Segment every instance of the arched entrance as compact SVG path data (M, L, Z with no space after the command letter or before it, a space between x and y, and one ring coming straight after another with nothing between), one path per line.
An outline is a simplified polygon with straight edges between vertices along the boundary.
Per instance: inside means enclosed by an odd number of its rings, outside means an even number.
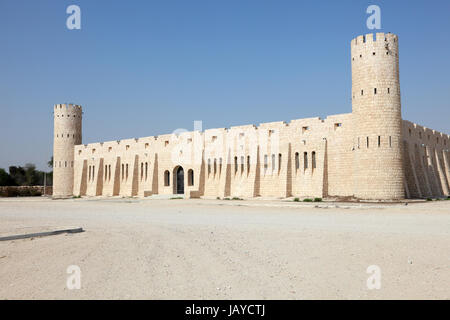
M176 170L174 175L175 177L175 183L174 185L176 189L174 190L176 194L184 194L184 171L182 167L180 165Z

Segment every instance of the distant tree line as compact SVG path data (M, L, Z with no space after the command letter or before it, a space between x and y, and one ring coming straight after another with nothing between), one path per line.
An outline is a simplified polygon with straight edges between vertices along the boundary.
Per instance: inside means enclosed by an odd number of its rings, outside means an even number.
M24 167L20 166L9 166L9 172L1 168L0 169L0 186L40 186L44 185L44 171L36 170L36 166L30 163L26 163ZM46 185L51 187L52 183L53 171L46 173ZM53 166L53 158L47 163L51 169Z

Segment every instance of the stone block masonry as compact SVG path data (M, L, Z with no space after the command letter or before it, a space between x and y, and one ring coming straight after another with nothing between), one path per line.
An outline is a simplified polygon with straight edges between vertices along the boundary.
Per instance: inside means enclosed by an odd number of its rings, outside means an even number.
M402 119L399 74L399 47L398 38L394 33L359 36L351 41L352 89L352 113L329 116L325 119L313 118L223 128L105 142L82 145L82 107L75 105L55 105L54 170L54 197L87 196L139 196L183 194L187 198L210 197L237 197L241 198L260 197L349 197L372 200L392 200L449 196L449 135L425 128Z

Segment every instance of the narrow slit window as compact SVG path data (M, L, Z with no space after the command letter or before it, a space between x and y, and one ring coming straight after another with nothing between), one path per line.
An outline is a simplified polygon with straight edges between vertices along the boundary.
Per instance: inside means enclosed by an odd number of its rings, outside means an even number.
M278 173L280 173L282 162L282 156L281 152L278 156Z
M316 153L314 150L312 153L312 169L315 169L316 167Z
M170 186L170 173L167 169L164 174L164 185L166 186Z
M378 147L382 146L381 145L381 136L378 136Z
M188 184L189 186L193 186L194 184L194 177L193 170L191 169L189 169L188 174Z
M307 152L304 152L304 169L306 170L308 167L308 156Z
M147 181L148 173L148 162L146 162L145 165L145 181Z
M272 171L276 170L275 169L276 164L275 159L275 154L272 154L271 160L272 164Z
M235 175L238 171L238 163L237 156L235 156L234 159L234 168L235 170L234 169Z
M299 154L297 151L295 154L295 169L298 170L299 168L300 163L299 162Z

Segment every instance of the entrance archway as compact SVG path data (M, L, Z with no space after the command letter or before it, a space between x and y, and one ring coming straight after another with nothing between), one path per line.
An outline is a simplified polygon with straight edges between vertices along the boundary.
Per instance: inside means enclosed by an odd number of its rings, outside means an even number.
M179 167L175 169L175 173L174 175L175 179L175 183L174 184L175 190L174 190L176 194L184 194L184 171L182 167L180 165Z

